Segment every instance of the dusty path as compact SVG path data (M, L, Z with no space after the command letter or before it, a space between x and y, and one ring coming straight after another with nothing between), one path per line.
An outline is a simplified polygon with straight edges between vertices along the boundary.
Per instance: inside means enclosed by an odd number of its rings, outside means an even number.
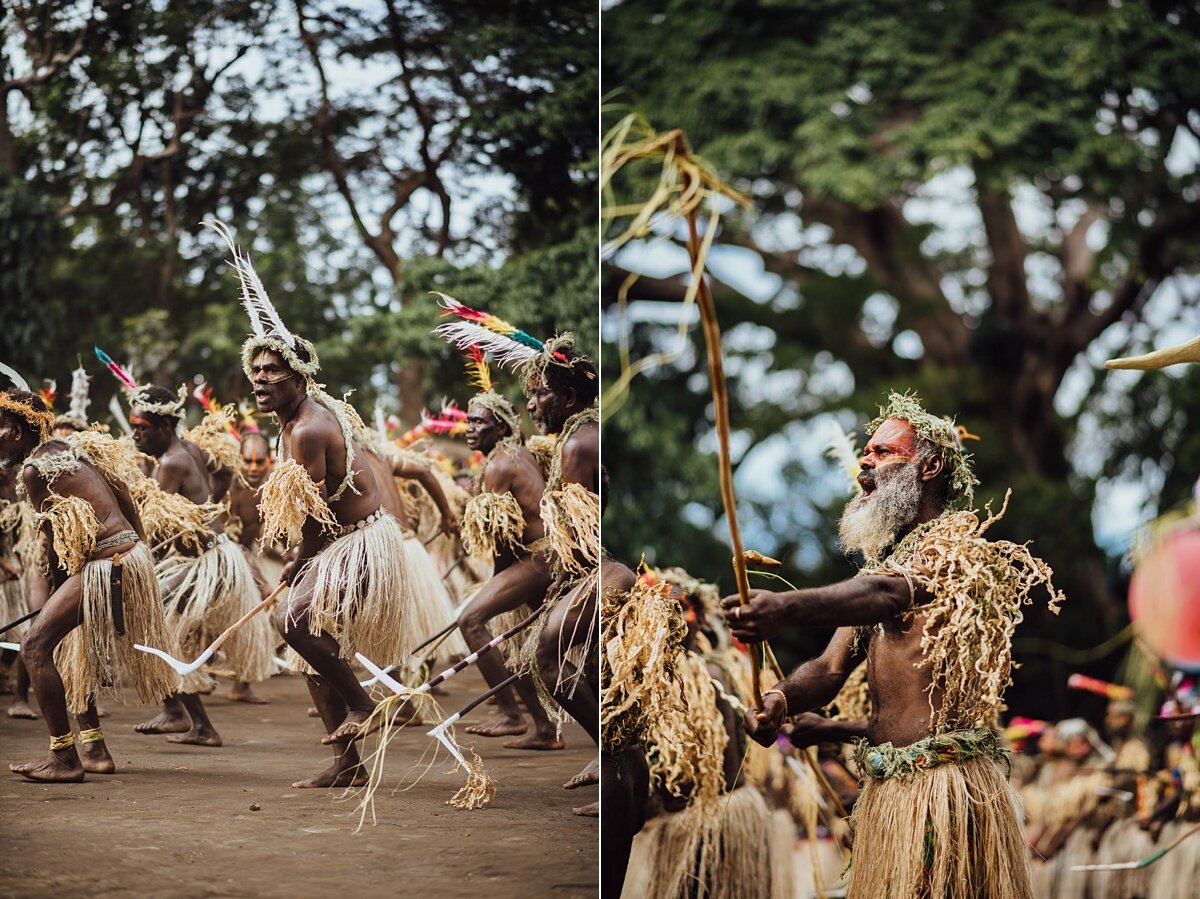
M132 725L151 716L148 709L109 702L110 716L101 721L120 773L107 777L92 775L82 784L50 787L24 781L6 770L9 762L29 762L45 756L46 732L42 721L14 721L2 715L11 697L0 695L0 897L86 896L227 897L429 896L434 897L595 897L598 883L598 821L572 816L571 808L595 800L596 787L566 792L560 785L584 766L593 749L584 732L572 723L565 731L566 752L504 750L502 740L458 735L465 745L475 745L498 784L497 798L486 811L458 811L443 804L465 780L444 755L411 790L393 795L381 789L376 802L378 824L355 835L355 801L336 802L332 791L290 789L291 782L324 769L328 758L318 720L306 717L307 693L300 678L280 676L257 688L272 704L255 706L224 700L228 680L205 702L226 743L220 750L180 746L132 733ZM402 731L388 754L389 786L396 783L434 742L423 734L427 727ZM485 690L481 677L469 670L448 683L449 696L439 698L448 714ZM468 718L479 721L490 707L482 706Z

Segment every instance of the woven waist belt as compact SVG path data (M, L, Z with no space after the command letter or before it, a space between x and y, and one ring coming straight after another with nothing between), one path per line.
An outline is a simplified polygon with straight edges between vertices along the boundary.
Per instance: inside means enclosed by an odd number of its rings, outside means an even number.
M934 735L905 747L896 747L891 741L874 747L865 740L856 741L853 757L860 776L881 780L896 777L907 780L918 771L937 767L944 764L959 763L980 757L987 757L1009 766L1009 760L998 732L983 727Z
M353 533L357 530L362 530L382 519L387 513L382 506L375 511L359 521L354 523L343 526L337 530L334 534L335 539L343 537Z
M124 530L116 533L96 543L93 552L101 551L125 544L134 543L138 542L140 538L134 530Z

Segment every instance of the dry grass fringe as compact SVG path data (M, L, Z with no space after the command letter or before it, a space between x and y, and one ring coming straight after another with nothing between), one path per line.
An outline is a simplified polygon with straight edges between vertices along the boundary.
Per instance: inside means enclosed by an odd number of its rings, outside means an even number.
M558 454L557 439L555 435L532 435L526 439L525 446L535 458L540 468L544 478L548 478L552 469L554 460Z
M851 818L855 833L849 892L850 899L876 899L894 896L927 899L1033 899L1018 799L992 758L977 757L963 762L947 764L917 772L908 782L895 777L885 780L867 779Z
M261 542L265 547L277 542L289 546L298 545L302 536L301 530L306 520L311 517L330 533L336 532L339 525L322 494L319 486L313 482L307 471L295 459L288 459L276 467L261 489L261 497L258 508L262 521Z
M471 555L479 558L491 560L504 548L516 552L523 547L522 540L526 524L520 504L511 492L496 493L484 491L471 498L467 503L461 519L461 537L464 549Z
M312 596L307 608L309 633L314 634L327 633L337 640L342 658L352 661L357 651L381 665L401 661L404 656L406 640L405 631L412 619L413 596L404 567L405 552L403 531L393 516L385 515L368 525L336 539L307 563L297 577L297 582L312 575ZM286 658L291 665L307 671L308 667L292 649ZM293 607L288 614L300 614L305 609Z
M94 550L101 527L92 505L79 496L63 496L49 492L46 502L47 508L37 516L37 526L49 522L53 536L53 547L60 568L70 576L80 572Z
M938 520L918 545L904 569L930 592L933 601L919 609L925 616L921 645L923 664L928 664L933 675L929 688L932 731L991 725L1004 707L1002 695L1011 682L1013 633L1023 618L1022 608L1033 603L1029 592L1043 584L1049 595L1049 611L1057 614L1064 595L1053 587L1051 567L1030 552L1027 545L984 539L985 532L1006 513L1009 491L999 512L981 521L974 512L957 512ZM940 708L933 708L933 692L939 688L945 692Z
M184 432L183 438L200 448L207 456L211 470L226 468L239 475L241 469L240 460L240 443L229 431L229 425L237 419L236 407L231 404L222 408L208 412L198 425Z
M671 598L669 584L649 585L639 580L627 594L608 588L601 592L601 745L605 752L617 754L644 736L652 719L659 719L659 734L674 734L681 739L687 735L686 714L677 684L676 668L686 631L678 606Z
M681 734L677 722L656 717L649 720L643 741L652 785L672 795L703 805L710 804L725 791L724 756L729 738L717 701L717 693L704 659L696 653L684 652L676 662L679 696L686 711L685 729Z
M254 578L253 571L243 548L225 538L197 557L172 555L160 562L157 572L167 623L186 659L196 656L217 636L261 601L262 597ZM226 667L234 672L238 681L263 682L276 673L273 649L279 638L269 615L261 614L251 619L222 645ZM202 677L190 686L185 677L185 692L207 680Z
M63 678L68 710L76 716L86 710L88 702L104 691L117 698L122 679L136 692L142 704L154 704L175 692L180 678L161 658L133 649L135 642L161 648L173 654L177 652L166 626L151 554L142 542L122 556L122 594L126 634L119 637L114 630L111 607L111 560L90 561L82 571L81 625L70 632L55 651L55 664Z
M446 627L455 620L453 604L431 556L418 539L405 536L404 541L405 556L403 564L412 597L411 614L404 635L406 647L404 658L406 663L412 662L411 650ZM455 629L438 644L438 653L442 656L466 656L470 651L459 631Z
M445 803L451 807L462 810L476 810L484 808L493 801L496 791L496 782L484 768L480 756L473 750L468 750L470 756L467 760L466 770L468 777L464 785Z
M556 558L556 567L569 575L584 575L597 568L600 560L600 537L599 532L600 510L599 497L581 484L570 483L555 491L547 490L543 495L540 508L546 534Z
M773 869L770 850L772 829L771 813L761 793L753 786L743 786L726 795L705 803L693 803L681 811L665 815L651 832L654 842L650 852L651 878L645 895L664 899L772 899Z
M147 541L156 546L167 543L194 553L200 553L212 541L213 533L210 525L221 513L221 505L214 503L194 503L183 495L165 492L153 478L144 478L130 485L130 492L139 512Z

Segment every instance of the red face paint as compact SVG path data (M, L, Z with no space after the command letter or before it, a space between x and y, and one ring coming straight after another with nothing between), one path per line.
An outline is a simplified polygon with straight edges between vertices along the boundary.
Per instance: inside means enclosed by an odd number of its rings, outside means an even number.
M865 467L878 468L885 465L915 461L917 436L911 425L906 420L891 418L883 422L873 435L865 448L862 462Z

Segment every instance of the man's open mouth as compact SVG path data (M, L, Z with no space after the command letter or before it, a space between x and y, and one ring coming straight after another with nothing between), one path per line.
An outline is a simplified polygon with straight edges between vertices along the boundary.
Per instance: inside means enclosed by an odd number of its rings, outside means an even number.
M874 493L877 488L877 484L874 478L872 478L860 475L857 480L862 490L863 496L869 496Z

